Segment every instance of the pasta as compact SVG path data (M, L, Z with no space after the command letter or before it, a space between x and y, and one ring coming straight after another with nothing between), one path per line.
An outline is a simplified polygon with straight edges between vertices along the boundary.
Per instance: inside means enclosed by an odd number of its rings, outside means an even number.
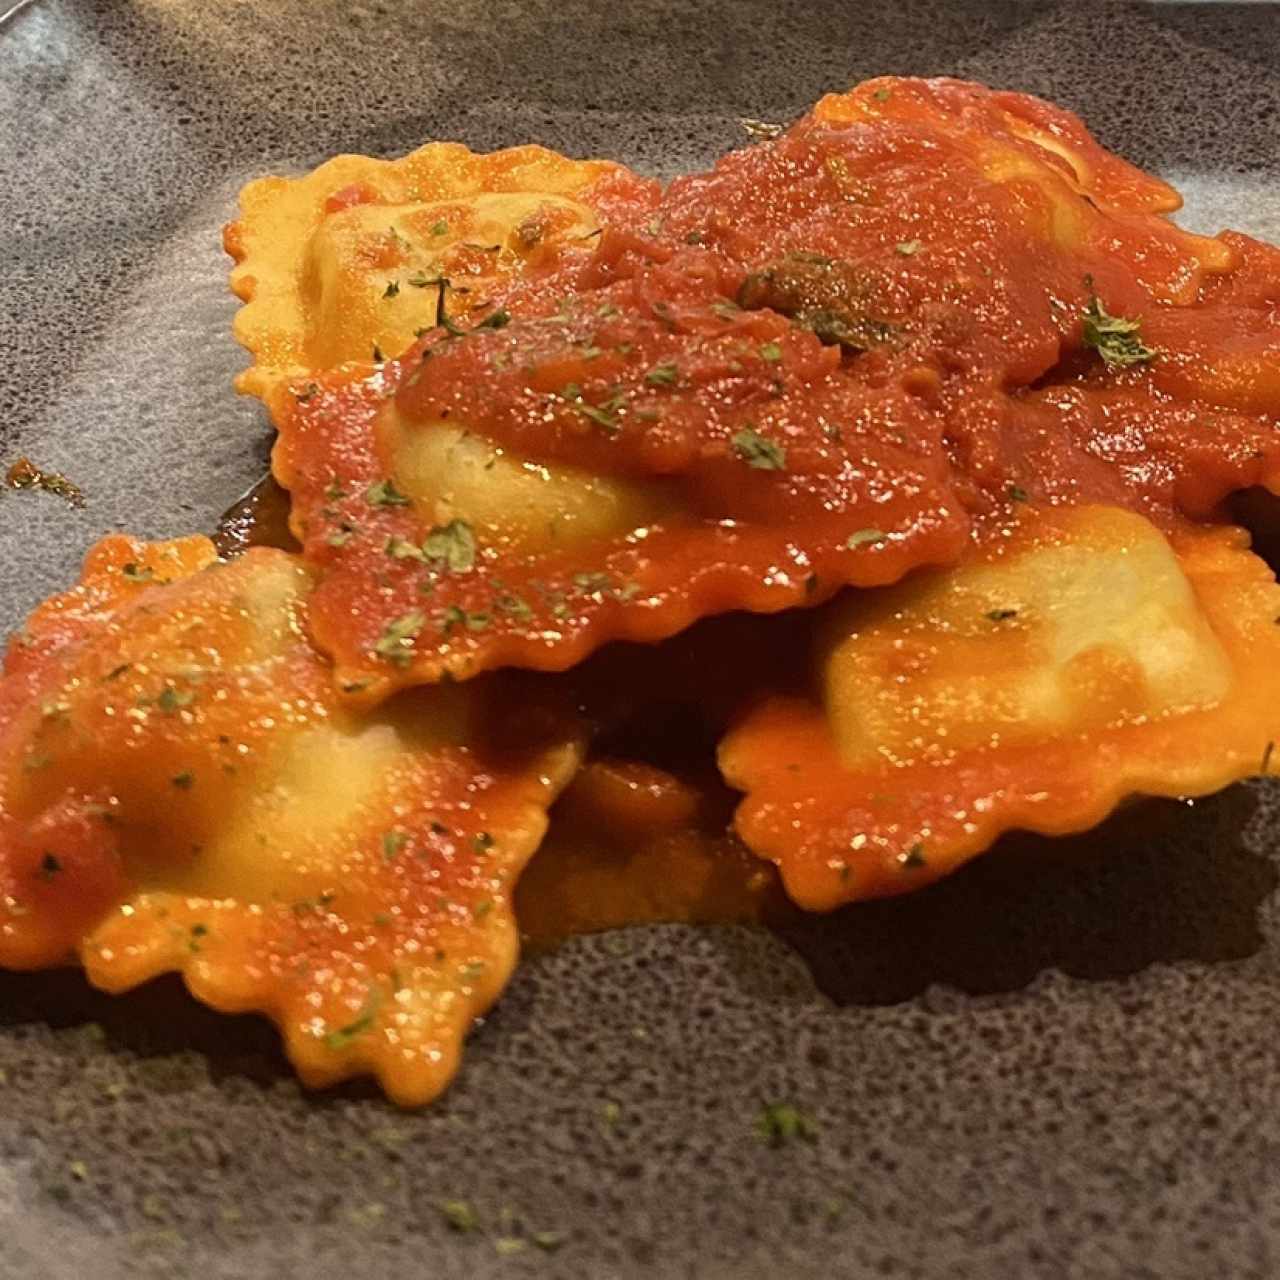
M432 143L395 162L340 155L301 179L262 178L241 193L241 217L224 230L225 248L237 263L231 287L246 303L235 321L235 336L253 354L255 364L238 379L239 390L264 397L282 380L349 363L369 365L377 358L398 356L413 343L417 330L435 325L439 280L448 278L452 309L461 314L483 306L487 293L509 275L591 241L613 184L643 192L652 187L608 162L575 162L533 145L481 157L454 143Z
M1160 215L1177 197L1094 144L1074 118L1041 104L956 83L883 81L826 100L779 139L732 154L708 173L676 180L656 201L648 188L619 197L593 245L505 279L464 323L450 316L377 370L318 370L270 398L280 435L274 471L293 499L293 529L321 574L314 605L314 631L351 695L374 700L390 689L512 665L562 671L608 640L659 641L711 613L819 605L840 588L888 585L915 567L952 563L1019 490L1048 500L1144 502L1203 516L1231 489L1274 480L1279 453L1265 406L1273 402L1274 321L1260 307L1224 329L1208 319L1213 294L1249 257L1240 240L1189 235ZM1170 358L1153 364L1132 333L1143 325L1170 343ZM1112 415L1126 416L1126 447L1142 459L1140 478L1116 452ZM1180 373L1207 357L1217 372L1211 385ZM1215 466L1204 468L1203 420L1213 418Z
M723 742L719 760L729 782L747 793L735 822L747 845L778 863L790 896L810 910L917 889L985 849L1004 831L1017 828L1057 835L1091 828L1128 795L1201 795L1266 768L1279 724L1275 707L1280 685L1280 588L1238 528L1179 529L1169 540L1142 517L1115 508L1088 507L1027 513L1012 536L957 567L872 596L849 598L825 617L816 660L820 699L771 699L753 711Z
M883 78L825 98L786 131L663 186L606 161L575 161L531 145L484 156L436 142L395 161L340 155L306 176L252 182L224 238L241 307L233 330L252 358L237 387L262 399L278 432L271 470L287 494L294 549L180 539L105 538L89 554L79 584L41 605L10 645L0 683L0 966L32 968L77 960L95 985L117 992L171 970L212 1007L267 1013L308 1085L371 1073L398 1103L428 1102L454 1075L466 1032L510 977L520 931L533 944L645 920L764 922L927 886L1016 828L1056 834L1086 830L1132 796L1199 796L1271 767L1280 684L1280 586L1231 511L1262 510L1280 485L1280 252L1238 233L1195 236L1170 221L1178 193L1101 148L1076 117L1042 101L956 81Z
M0 964L26 968L79 959L95 985L118 992L168 970L179 970L194 994L220 1010L266 1012L280 1024L289 1054L305 1081L323 1085L368 1070L402 1103L422 1103L440 1090L455 1070L462 1037L505 984L516 955L509 899L515 878L543 833L547 805L575 768L581 736L572 716L528 693L518 731L496 733L496 707L518 690L444 689L418 692L360 717L338 708L328 673L300 628L310 574L285 553L257 548L228 565L216 561L206 538L150 545L115 537L91 551L80 585L37 610L0 683L4 830L0 837Z

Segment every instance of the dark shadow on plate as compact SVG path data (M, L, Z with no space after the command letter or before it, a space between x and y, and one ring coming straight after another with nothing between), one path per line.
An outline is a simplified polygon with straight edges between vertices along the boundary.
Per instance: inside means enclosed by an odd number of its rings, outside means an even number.
M222 1015L194 1000L177 976L165 976L121 996L112 996L92 988L79 970L64 969L35 973L0 972L0 1027L42 1023L57 1030L93 1024L102 1029L104 1043L143 1058L155 1058L193 1051L208 1061L213 1078L238 1074L266 1085L291 1074L280 1050L277 1033L265 1019L252 1015Z
M952 878L912 896L855 905L825 916L806 916L779 925L776 930L806 961L818 986L837 1004L882 1005L906 1001L938 982L974 995L1016 991L1050 968L1090 981L1121 978L1155 963L1184 960L1218 962L1244 959L1262 947L1258 907L1280 882L1274 863L1247 848L1242 836L1259 803L1252 789L1239 787L1198 802L1150 801L1127 808L1088 834L1057 840L1015 833Z

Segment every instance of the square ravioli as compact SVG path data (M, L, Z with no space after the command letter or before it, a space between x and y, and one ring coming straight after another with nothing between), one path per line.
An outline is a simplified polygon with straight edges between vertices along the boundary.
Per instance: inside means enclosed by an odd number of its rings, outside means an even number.
M746 715L720 746L721 769L729 783L746 793L734 821L747 846L777 864L791 898L809 909L828 909L852 900L908 892L946 874L1014 828L1059 835L1088 829L1131 795L1196 796L1267 769L1280 723L1280 587L1238 528L1179 526L1167 535L1136 514L1107 507L1028 511L1010 537L983 548L954 569L915 578L888 591L845 596L821 619L813 698L770 698Z
M708 614L820 605L843 586L886 586L916 567L955 562L978 524L1003 520L1012 500L1096 502L1205 515L1231 489L1280 481L1273 357L1280 349L1272 307L1242 283L1276 267L1243 238L1193 236L1166 219L1177 193L1100 148L1074 116L1036 100L952 81L884 80L827 99L778 138L731 153L709 171L676 179L664 190L611 177L593 237L486 285L483 307L441 277L431 324L410 347L375 368L327 368L276 384L266 397L280 434L272 466L293 500L292 526L320 577L312 605L314 631L348 695L368 702L395 688L509 666L562 671L610 640L660 641ZM398 324L405 298L379 275L365 298ZM1217 334L1235 316L1231 345Z
M225 228L224 245L237 264L231 278L233 291L246 303L236 318L233 332L255 361L238 379L239 390L264 397L277 382L350 363L369 365L401 354L423 329L437 325L439 291L447 285L452 309L458 316L485 305L489 294L505 277L556 261L559 253L587 247L600 232L600 216L615 186L643 193L652 187L609 161L575 161L534 145L481 156L458 144L437 142L392 161L349 155L336 157L301 178L268 177L256 180L242 191L240 217Z
M204 537L151 545L116 536L91 551L79 586L41 605L9 650L0 695L0 965L28 969L79 959L93 984L115 992L176 970L196 997L225 1012L260 1011L278 1023L293 1064L307 1084L325 1085L358 1073L374 1073L392 1099L411 1105L429 1100L452 1078L466 1032L506 984L518 951L510 903L515 880L545 831L547 807L577 767L582 739L577 719L547 690L481 684L411 693L361 715L338 706L327 665L307 639L304 614L312 575L296 557L261 547L221 563Z

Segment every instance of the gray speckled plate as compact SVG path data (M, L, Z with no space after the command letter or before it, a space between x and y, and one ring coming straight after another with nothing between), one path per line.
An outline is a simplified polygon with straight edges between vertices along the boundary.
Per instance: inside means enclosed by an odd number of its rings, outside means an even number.
M526 965L471 1047L460 1082L436 1108L402 1115L366 1089L310 1097L296 1085L265 1022L215 1017L166 981L112 1002L72 975L0 976L0 1276L11 1277L551 1277L1081 1277L1273 1277L1280 1272L1280 941L1273 793L1244 787L1195 806L1147 806L1069 843L1020 840L919 898L848 910L785 939L748 931L656 928L580 941ZM262 471L269 436L257 405L231 395L236 350L218 233L241 183L264 171L297 171L343 149L389 155L441 136L484 148L531 140L668 174L742 142L735 117L790 118L822 92L876 73L951 73L1042 93L1082 112L1106 142L1185 187L1193 226L1235 225L1280 239L1280 16L1261 4L821 3L549 0L256 4L232 0L36 0L0 26L0 434L5 462L22 453L81 482L89 502L77 512L44 494L0 494L0 621L7 626L71 575L88 540L114 527L158 535L203 528ZM816 1116L817 1140L770 1150L752 1132L761 1102L785 1097ZM437 1206L452 1197L472 1203L483 1230L451 1232ZM549 1230L565 1237L557 1252L500 1243Z

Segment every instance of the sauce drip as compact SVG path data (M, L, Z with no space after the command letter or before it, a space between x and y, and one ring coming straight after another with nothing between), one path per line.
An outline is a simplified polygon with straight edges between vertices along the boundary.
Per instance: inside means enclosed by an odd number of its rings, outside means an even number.
M6 486L15 490L38 489L62 498L72 507L83 507L84 495L80 487L60 473L42 470L24 455L8 468L5 477Z

